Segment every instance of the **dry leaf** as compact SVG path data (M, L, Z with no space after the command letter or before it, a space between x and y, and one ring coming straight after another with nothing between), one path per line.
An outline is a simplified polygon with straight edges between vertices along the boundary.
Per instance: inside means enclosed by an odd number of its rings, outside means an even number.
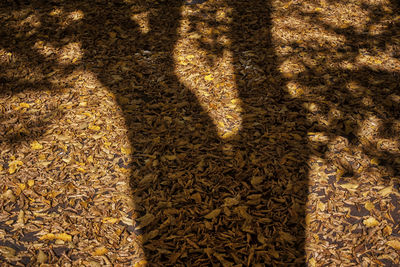
M55 234L49 233L50 234L46 234L41 237L40 236L40 240L52 240L56 239L66 241L72 241L72 236L68 234L64 233Z
M339 186L346 189L351 190L357 189L358 187L358 185L357 184L347 183L345 184L340 184Z
M366 225L368 227L373 227L379 225L379 223L375 218L371 217L370 217L367 219L363 220L364 225Z
M105 223L114 224L120 221L118 220L120 219L116 218L106 217L102 219L102 222Z
M40 263L44 263L46 262L48 258L46 254L41 250L40 249L37 255L37 262Z
M32 149L37 150L43 149L43 145L42 145L36 141L33 141L30 145Z
M393 248L397 250L400 250L400 241L396 240L391 240L387 242L386 243L386 244Z
M368 211L372 211L375 207L374 204L369 201L367 201L364 206Z
M385 197L392 193L392 186L388 186L390 187L387 187L383 189L378 192L381 196Z
M105 255L108 251L108 249L104 247L98 247L100 248L96 248L94 252L91 254L94 256L100 256Z
M212 77L212 74L208 74L210 75L207 75L203 78L207 81L211 81L215 78Z
M213 219L217 217L221 213L221 209L216 209L212 211L203 217L207 218L205 219Z

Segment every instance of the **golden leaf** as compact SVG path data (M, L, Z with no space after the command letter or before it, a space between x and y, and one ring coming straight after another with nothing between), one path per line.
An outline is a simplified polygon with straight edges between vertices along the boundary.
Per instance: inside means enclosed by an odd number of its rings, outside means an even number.
M313 258L312 257L309 261L309 266L311 267L315 267L316 265L316 260Z
M221 209L216 209L212 211L203 217L207 218L205 219L212 219L217 217L221 213Z
M54 239L66 241L72 241L72 236L68 234L64 233L55 234L49 233L50 234L46 234L41 237L40 236L40 240L54 240Z
M324 203L320 202L317 204L317 206L320 211L324 211L326 207L326 205Z
M386 243L386 244L393 248L397 250L400 250L400 241L396 240L391 240Z
M108 251L108 249L104 247L99 247L101 248L97 248L92 254L94 256L100 256L105 255Z
M140 261L135 263L134 267L143 267L147 265L149 263L145 260L140 260Z
M9 164L9 171L8 169L9 174L12 174L16 172L18 168L18 166L24 165L23 164L23 162L18 160L15 160L10 163Z
M32 187L34 185L35 181L31 179L30 180L29 179L27 183L29 187Z
M215 78L212 77L212 74L208 74L210 75L207 75L203 78L207 81L211 81Z
M124 155L129 155L133 152L132 151L130 147L121 147L121 153L126 154Z
M22 183L18 183L18 185L21 191L25 190L26 186L26 184Z
M371 217L370 217L367 219L363 220L364 225L366 225L368 227L373 227L379 225L379 223L375 218Z
M95 131L99 131L101 129L100 126L96 125L90 125L88 128Z
M37 150L41 149L43 148L43 144L42 146L39 142L36 141L33 141L30 145L32 149Z
M106 217L101 220L103 221L101 222L106 223L114 224L120 221L119 220L118 218Z
M384 235L387 236L391 235L392 233L392 229L388 224L383 230Z
M378 192L381 196L385 197L391 193L392 193L392 186L388 186L390 187L387 187L383 189Z
M374 209L375 208L374 204L369 201L367 201L364 206L368 211L370 211Z
M345 184L340 184L341 187L349 190L353 190L358 188L358 185L356 184L349 183Z
M18 105L22 108L29 108L30 106L30 104L26 103L21 103Z

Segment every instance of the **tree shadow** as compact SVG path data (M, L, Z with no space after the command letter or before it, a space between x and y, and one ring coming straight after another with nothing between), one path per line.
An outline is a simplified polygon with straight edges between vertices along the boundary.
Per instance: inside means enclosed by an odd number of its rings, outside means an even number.
M305 266L305 210L308 182L308 158L315 153L306 137L309 130L318 130L335 135L349 135L345 125L349 119L354 125L355 112L330 127L315 123L306 116L310 111L304 108L310 99L291 97L286 86L291 79L281 74L280 67L284 59L277 57L271 38L271 2L258 0L248 1L219 1L220 8L228 13L231 23L216 21L216 13L202 10L199 15L188 16L191 32L197 35L196 47L208 56L207 64L213 68L214 59L222 56L226 50L232 54L235 89L240 100L241 129L235 136L223 139L205 107L194 92L184 84L176 71L178 63L173 55L177 45L184 1L99 1L88 3L80 1L57 2L33 1L31 10L20 18L25 28L22 32L10 25L7 15L2 20L0 47L11 52L22 62L33 62L40 79L33 81L24 78L22 74L7 72L7 64L1 64L1 94L12 94L21 91L57 90L57 81L79 68L89 70L115 97L124 117L133 153L129 167L131 171L131 185L137 222L134 228L127 226L127 231L142 238L145 257L150 264L166 266L174 265L197 266L214 265L231 266L235 264L253 266L285 265ZM363 86L369 85L362 79L363 72L350 71L333 87L325 80L328 89L318 94L330 103L340 102L348 110L353 95L335 89L347 86L349 75ZM79 42L82 56L77 63L64 64L51 53L72 42ZM204 41L197 25L207 25L211 28L228 27L227 36L231 43L221 45L218 32L211 33L211 41ZM314 87L321 82L306 78L320 75L317 70L309 67L297 81L304 86ZM58 8L66 14L80 10L84 15L74 23L62 24L70 18L50 14ZM30 128L45 128L48 120L39 118L28 124ZM333 29L326 25L327 29L350 38L356 31ZM20 141L18 136L4 135L2 141L15 144ZM342 60L353 60L357 53L350 49ZM23 140L37 138L39 133L23 135ZM25 9L21 4L9 8L10 12ZM10 88L7 84L15 81L19 83L18 88ZM135 15L144 17L143 25L134 19ZM398 114L387 109L383 111L397 118ZM48 48L42 52L40 41L45 42ZM374 112L379 113L382 109L377 102ZM353 108L367 110L361 103ZM10 119L9 115L0 117L1 122ZM30 17L30 12L36 14L37 21ZM358 128L353 126L353 135L357 134ZM372 155L378 153L366 148ZM322 155L327 149L321 146ZM375 78L383 73L375 73Z

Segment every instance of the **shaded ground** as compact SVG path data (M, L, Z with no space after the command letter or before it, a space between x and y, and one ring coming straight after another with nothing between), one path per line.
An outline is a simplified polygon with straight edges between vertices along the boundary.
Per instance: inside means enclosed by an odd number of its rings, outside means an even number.
M0 52L1 166L0 260L11 265L34 265L38 263L98 266L104 265L209 266L303 266L307 262L311 266L343 265L348 266L398 264L400 244L398 229L399 127L399 29L400 17L395 3L367 1L326 1L305 3L298 1L209 1L202 4L188 5L180 1L94 1L90 4L79 1L35 1L30 4L12 2L1 6Z

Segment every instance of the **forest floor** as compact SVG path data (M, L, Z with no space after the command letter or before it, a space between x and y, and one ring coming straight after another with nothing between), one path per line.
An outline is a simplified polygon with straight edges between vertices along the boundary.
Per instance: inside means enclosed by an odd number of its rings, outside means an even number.
M142 0L50 1L3 1L0 5L0 266L306 266L399 266L400 259L400 11L398 2L389 0L304 1L269 0L216 0L187 2Z

